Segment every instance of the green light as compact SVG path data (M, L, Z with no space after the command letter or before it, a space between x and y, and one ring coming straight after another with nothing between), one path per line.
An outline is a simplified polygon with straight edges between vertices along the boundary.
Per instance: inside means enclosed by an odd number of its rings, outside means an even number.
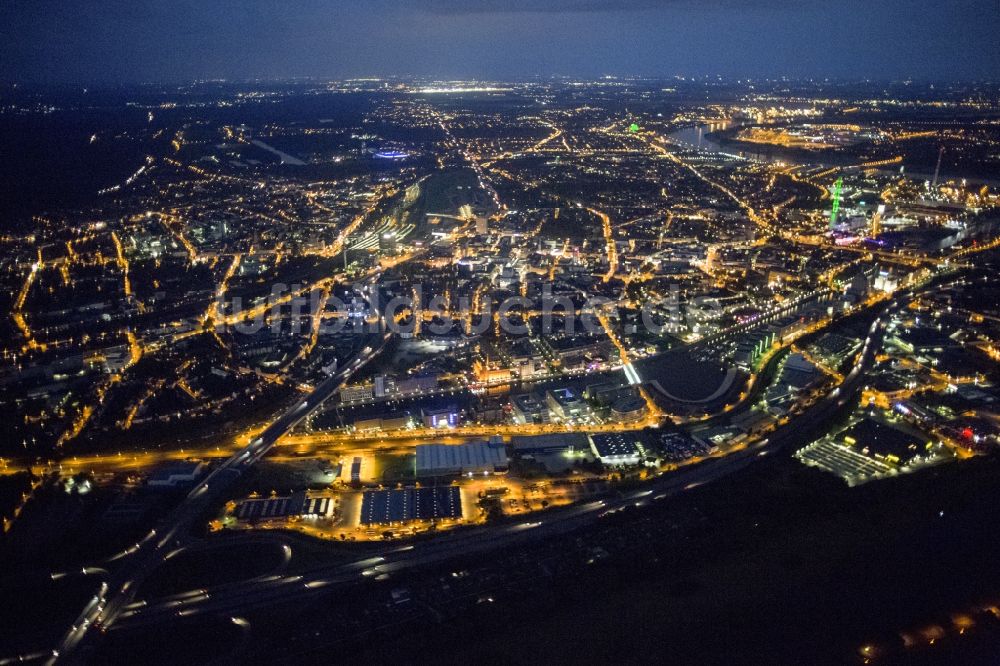
M632 123L629 128L630 133L635 133L639 131L640 129L639 125L635 123Z
M833 196L833 200L830 219L830 229L832 230L835 226L840 205L841 195L841 191L843 183L843 178L839 176L834 185Z

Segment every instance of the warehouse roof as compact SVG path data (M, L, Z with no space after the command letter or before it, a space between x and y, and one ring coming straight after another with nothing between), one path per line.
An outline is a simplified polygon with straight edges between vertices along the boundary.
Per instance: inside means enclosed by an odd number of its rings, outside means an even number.
M455 472L479 470L488 470L499 471L506 468L508 462L505 446L501 443L493 444L481 441L457 445L431 444L417 445L416 450L416 468L418 473L441 472Z
M462 513L460 489L456 486L431 487L365 491L362 498L361 523L367 525L396 523L449 518L461 518Z

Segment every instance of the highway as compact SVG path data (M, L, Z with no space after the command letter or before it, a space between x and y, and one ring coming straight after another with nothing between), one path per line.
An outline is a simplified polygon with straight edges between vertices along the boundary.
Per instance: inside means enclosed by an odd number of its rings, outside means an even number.
M341 586L359 582L364 579L445 561L453 558L512 546L533 540L561 535L583 526L603 515L647 499L660 500L710 482L743 468L753 460L753 454L766 449L759 447L663 477L641 489L616 498L595 501L547 511L535 519L501 526L447 534L422 543L407 545L394 544L350 563L318 568L302 574L264 577L194 593L190 592L145 604L141 601L125 610L114 629L154 625L176 618L208 613L213 614L233 613L323 595Z
M175 509L147 534L118 569L103 583L92 601L83 610L53 653L49 663L60 661L74 662L74 653L94 625L105 627L112 625L126 606L130 603L140 582L154 569L162 563L171 550L179 546L208 511L224 499L226 492L238 478L272 449L276 442L315 410L368 362L379 354L391 338L390 331L373 335L368 345L336 372L318 385L310 394L278 418L245 447L220 464L193 488Z
M889 319L906 301L905 294L890 303L873 323L854 367L842 384L774 433L737 451L659 477L636 489L619 496L546 511L533 520L446 534L429 541L406 545L394 543L352 562L320 567L301 574L263 577L206 590L188 592L151 602L139 602L125 609L116 628L148 626L174 618L203 614L231 614L274 604L295 601L328 593L340 586L354 584L368 577L378 577L411 568L442 562L452 558L515 545L532 540L565 534L605 515L638 503L662 500L723 478L790 444L801 443L803 429L827 422L851 400L855 399L883 341Z
M391 337L389 333L381 334L381 341L372 344L273 423L243 449L229 458L193 489L177 509L155 530L151 531L123 567L106 582L69 631L55 655L65 656L78 647L92 625L123 627L161 622L168 618L205 613L228 613L327 593L336 587L393 572L447 560L453 557L515 545L521 542L565 534L605 514L649 498L658 501L725 477L791 443L800 442L803 429L826 422L855 397L882 344L889 317L905 305L912 291L900 292L873 322L854 367L840 385L772 435L734 452L659 477L642 488L617 497L546 511L535 520L448 534L427 542L402 546L394 544L358 561L320 567L303 574L267 577L147 603L131 604L139 582L181 542L204 513L218 502L227 487L274 446L275 442L314 410L362 366L381 351Z

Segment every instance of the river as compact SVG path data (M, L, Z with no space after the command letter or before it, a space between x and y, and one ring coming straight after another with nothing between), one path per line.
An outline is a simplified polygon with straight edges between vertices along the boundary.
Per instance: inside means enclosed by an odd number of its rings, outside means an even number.
M747 150L734 144L725 146L707 135L737 127L742 124L730 121L717 122L690 126L668 133L667 138L673 143L683 147L706 153L718 153L750 160L788 165L809 166L819 168L846 167L851 165L850 160L838 161L827 154L824 161L805 159L807 156L785 153L778 147L762 147L758 150ZM965 180L970 183L988 184L992 187L1000 187L1000 180L988 177L955 175L942 171L938 177L942 182L950 180ZM933 174L907 169L906 173L910 178L928 180L933 179ZM884 174L897 173L899 166L891 168L880 168L879 172Z
M712 123L690 126L672 132L667 135L669 140L674 143L700 152L713 153L719 153L751 160L784 164L795 164L822 167L834 166L820 161L806 160L780 152L777 147L762 146L757 150L749 150L732 145L725 147L720 143L707 135L737 127L742 124L730 121L721 121Z

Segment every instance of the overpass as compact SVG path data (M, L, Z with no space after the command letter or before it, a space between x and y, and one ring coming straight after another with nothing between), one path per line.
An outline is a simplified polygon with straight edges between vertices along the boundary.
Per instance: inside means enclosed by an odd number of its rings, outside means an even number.
M142 539L123 565L102 583L97 593L82 611L52 654L49 664L62 660L72 663L81 661L75 653L94 626L105 628L113 624L132 599L139 585L149 573L163 562L170 551L179 546L209 510L225 498L227 492L241 476L270 451L278 440L313 412L368 362L380 353L391 338L391 332L380 332L372 335L369 343L337 372L322 382L308 395L274 421L245 447L220 464L193 488L173 510Z
M359 556L355 561L318 566L298 574L278 575L174 595L146 604L135 604L126 610L118 627L129 628L154 626L168 620L202 614L229 615L249 609L310 600L370 578L445 561L449 559L567 533L626 506L661 500L684 493L742 470L760 459L801 442L803 426L815 426L828 422L859 392L882 344L890 317L905 307L906 291L888 304L869 329L863 348L842 385L821 398L799 416L766 437L729 453L711 457L701 463L659 476L641 487L604 499L548 510L530 520L445 534L431 540L405 545L393 543Z

